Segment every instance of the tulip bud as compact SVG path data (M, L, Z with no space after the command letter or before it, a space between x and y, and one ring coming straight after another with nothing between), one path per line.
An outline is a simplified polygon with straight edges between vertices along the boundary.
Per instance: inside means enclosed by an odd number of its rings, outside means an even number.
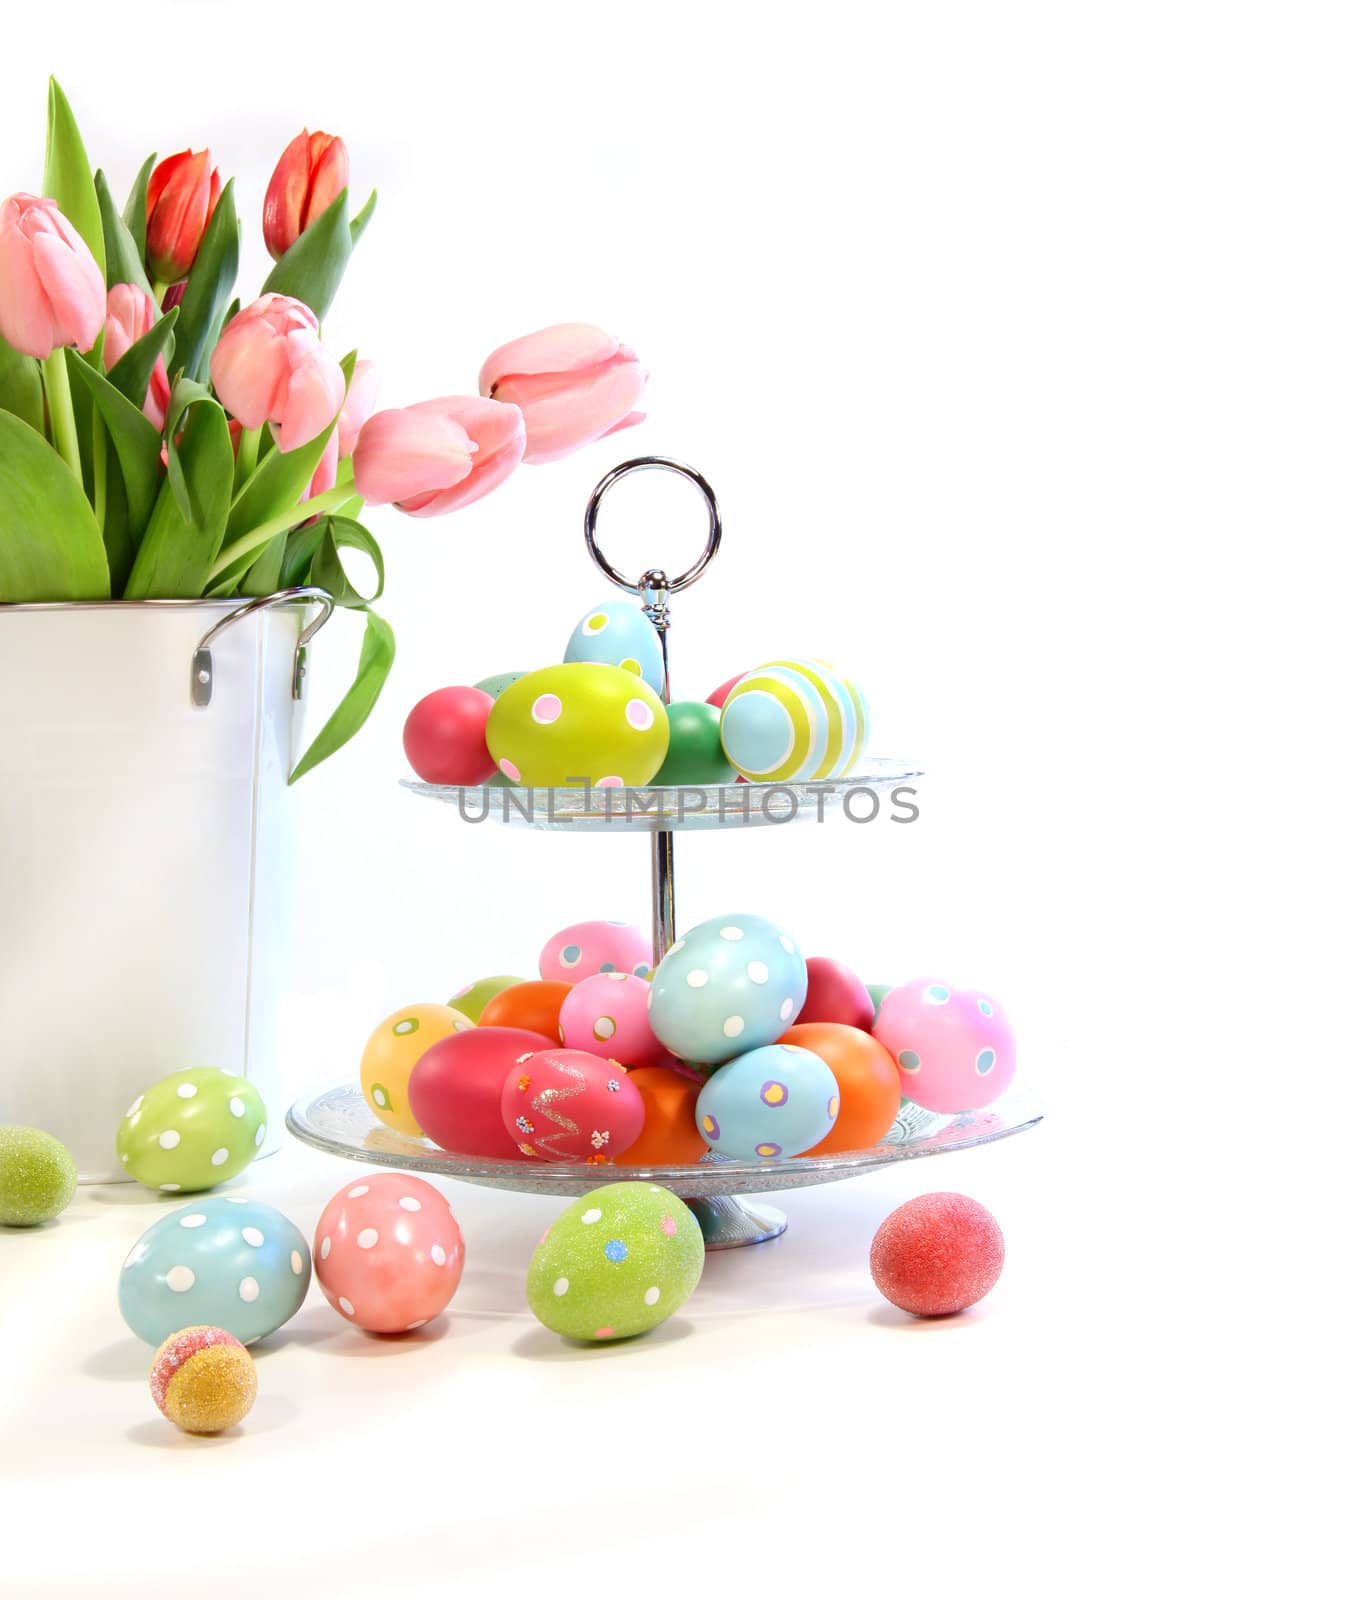
M189 274L220 193L220 181L217 169L211 171L208 149L193 154L190 149L165 159L155 167L149 179L147 198L146 255L148 266L155 280L165 283L177 282Z
M268 184L263 209L263 232L268 251L278 260L312 222L328 208L349 182L349 156L345 145L339 136L305 130L293 139L282 154Z
M214 388L224 407L248 429L272 423L278 449L288 453L320 435L337 416L347 388L342 370L319 340L317 319L308 307L287 295L267 294L243 309L226 326L211 356L210 369Z
M53 201L22 193L9 197L0 208L0 334L15 351L46 360L56 348L72 345L84 353L93 347L104 323L106 303L103 277L86 243Z
M156 320L156 310L151 296L135 285L123 283L115 285L109 290L102 351L105 370L109 371L137 340L150 332ZM165 358L159 356L153 370L142 409L145 415L160 432L164 425L170 394Z
M392 503L410 515L428 517L453 511L484 496L510 476L524 456L525 436L523 418L516 407L477 397L446 397L376 414L363 426L353 454L355 486L368 504Z

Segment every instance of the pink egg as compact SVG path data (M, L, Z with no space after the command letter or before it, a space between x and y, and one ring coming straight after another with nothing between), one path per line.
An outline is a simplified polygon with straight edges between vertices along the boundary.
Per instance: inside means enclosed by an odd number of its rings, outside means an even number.
M666 1052L651 1030L648 1020L649 984L642 978L616 972L592 975L576 984L562 1002L559 1018L562 1042L569 1048L613 1058L632 1068L663 1064Z
M951 1113L975 1110L988 1105L1009 1087L1016 1069L1016 1050L1012 1029L997 1002L977 991L956 990L941 980L922 978L893 989L882 1000L873 1035L890 1052L899 1067L902 1093L920 1107L936 1112Z
M805 1002L797 1018L798 1023L823 1022L843 1024L870 1032L876 1011L868 990L853 970L831 958L815 957L807 959L808 986Z
M641 1134L645 1120L645 1105L625 1066L581 1050L560 1048L531 1053L513 1066L505 1084L501 1104L505 1126L524 1154L553 1162L610 1162L618 1152L627 1150Z
M744 672L731 678L714 690L707 698L707 703L721 709L735 685L748 674Z
M408 1087L410 1107L424 1134L441 1148L461 1154L516 1162L524 1159L507 1133L501 1111L501 1091L516 1059L549 1046L550 1040L528 1029L484 1025L455 1033L431 1046L413 1067ZM467 1042L459 1049L447 1048L462 1040Z
M461 1230L444 1196L428 1182L404 1173L367 1173L343 1186L328 1203L316 1227L313 1256L317 1280L330 1304L343 1318L372 1333L395 1333L419 1327L440 1313L453 1297L462 1274L465 1251Z
M643 933L625 923L608 921L586 921L569 926L553 936L544 947L539 960L539 972L542 979L575 982L597 973L615 971L645 978L652 965L651 943Z

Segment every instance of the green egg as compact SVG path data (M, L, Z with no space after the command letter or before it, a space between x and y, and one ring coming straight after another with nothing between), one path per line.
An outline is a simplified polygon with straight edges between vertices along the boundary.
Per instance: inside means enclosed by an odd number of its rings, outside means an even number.
M481 1011L495 995L516 984L529 981L523 978L506 975L498 975L480 979L458 991L447 1003L452 1008L458 1010L475 1022L479 1022Z
M883 1000L888 994L892 986L884 984L876 984L874 985L866 985L867 991L873 1003L877 1018Z
M651 783L666 753L670 735L665 706L643 678L616 666L576 661L528 673L499 696L491 710L486 732L487 747L500 772L511 781L525 786L630 787Z
M704 1243L698 1223L685 1204L667 1189L641 1182L621 1182L600 1187L575 1200L552 1225L534 1252L527 1277L529 1309L551 1330L568 1338L597 1343L631 1338L658 1325L684 1305L698 1284L704 1264Z
M473 686L496 699L508 688L528 674L516 671L497 674L482 679Z
M77 1184L77 1168L71 1153L60 1141L39 1129L10 1125L0 1127L0 1226L15 1227L35 1226L50 1221L66 1209L74 1195Z
M724 753L720 735L721 711L705 702L680 701L671 703L666 709L669 726L669 747L664 762L653 780L654 784L709 787L734 783L737 773Z
M266 1111L259 1092L247 1079L213 1068L201 1067L170 1074L137 1097L120 1123L116 1141L118 1157L129 1175L149 1188L170 1193L204 1191L238 1174L251 1162L266 1137Z

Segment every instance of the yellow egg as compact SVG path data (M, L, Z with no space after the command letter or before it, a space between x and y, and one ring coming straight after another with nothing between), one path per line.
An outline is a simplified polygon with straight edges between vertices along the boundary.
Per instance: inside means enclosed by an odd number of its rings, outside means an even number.
M491 710L486 734L489 753L508 780L527 786L617 787L649 784L666 756L670 729L664 705L643 678L616 666L581 662L563 664L528 674L502 693Z
M422 1132L409 1107L408 1084L413 1067L429 1047L454 1033L476 1026L472 1019L449 1006L422 1002L394 1012L377 1026L368 1040L361 1059L360 1076L363 1094L374 1115L391 1129L417 1137Z

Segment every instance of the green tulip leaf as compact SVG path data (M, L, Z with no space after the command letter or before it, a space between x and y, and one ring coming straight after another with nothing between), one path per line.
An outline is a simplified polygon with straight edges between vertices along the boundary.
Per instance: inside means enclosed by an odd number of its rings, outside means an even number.
M69 348L65 353L68 371L73 381L73 394L84 392L97 410L113 444L123 478L130 526L136 533L145 526L158 497L161 480L160 462L161 436L136 405L115 387L108 378L91 367Z
M71 108L55 78L49 79L47 142L43 186L43 196L54 200L64 215L88 245L103 276L105 269L105 254L101 214L88 158Z
M44 431L44 403L40 371L37 361L14 350L4 339L0 337L0 410L20 418L41 435Z
M347 219L348 192L345 188L326 209L301 234L275 264L263 285L262 293L277 293L294 297L309 306L321 323L340 285L353 248L370 219L376 200L375 192L352 224Z
M183 378L178 380L169 401L165 427L168 479L182 515L187 522L198 526L205 518L205 509L196 499L195 486L185 473L181 460L177 438L182 418L192 405L207 403L217 407L219 403L205 385Z
M117 597L122 595L136 554L137 540L130 522L122 474L114 462L107 471L103 537L110 577L111 593Z
M377 700L393 664L395 653L395 636L388 623L373 612L368 611L357 671L353 684L292 772L289 781L293 783L336 751L356 734L366 721Z
M16 415L0 410L0 603L101 600L110 597L110 578L103 541L91 508L69 467L41 435Z
M105 271L108 288L120 283L132 284L151 295L151 285L146 273L142 257L142 247L137 244L118 211L103 170L98 170L93 178L101 220L106 263Z
M176 331L175 370L191 380L201 381L207 377L210 352L219 332L238 271L239 223L234 207L233 179L225 185L203 237L182 298Z
M148 156L135 178L122 214L122 219L141 259L145 256L146 246L147 202L148 187L151 174L157 162L156 152Z
M179 308L174 308L156 322L150 330L130 347L108 372L109 382L141 410L158 357L167 355L171 347Z
M351 244L354 249L368 226L376 207L378 196L378 192L374 189L361 210L351 221L349 225Z
M138 551L125 591L127 599L181 598L201 595L212 564L222 544L232 492L233 452L225 414L218 404L193 401L185 408L179 458L195 505L201 509L198 520L186 519L169 480L163 484Z
M275 593L283 586L281 582L281 570L289 536L288 531L283 530L272 538L253 562L241 581L240 592L250 596L261 596Z

